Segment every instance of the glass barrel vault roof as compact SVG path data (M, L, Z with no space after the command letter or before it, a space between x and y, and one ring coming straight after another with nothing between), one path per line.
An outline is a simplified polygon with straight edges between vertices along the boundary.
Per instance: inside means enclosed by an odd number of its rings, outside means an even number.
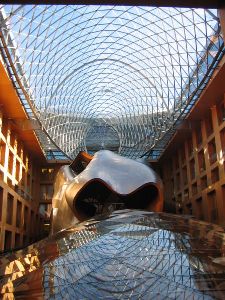
M39 121L49 141L73 159L80 150L87 150L86 145L91 149L91 140L102 140L94 144L104 148L103 132L108 145L123 155L135 158L145 155L150 155L151 151L162 151L166 145L167 138L180 118L184 117L207 82L211 72L218 62L224 49L216 10L207 10L201 9L109 6L13 5L1 5L1 46L10 58L5 62L11 65L14 74L13 79L22 90L28 111ZM42 141L43 148L47 152L51 147Z

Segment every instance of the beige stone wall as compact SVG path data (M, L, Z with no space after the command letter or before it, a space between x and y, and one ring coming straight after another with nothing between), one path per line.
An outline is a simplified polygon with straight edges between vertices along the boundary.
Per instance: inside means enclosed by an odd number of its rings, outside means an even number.
M5 118L2 112L0 112L0 251L18 248L33 242L43 235L43 228L44 218L39 213L40 175L40 167L37 162L32 157L28 149L25 149L24 145L13 126L13 122Z
M165 200L169 207L174 206L177 213L191 214L200 219L219 224L225 225L225 99L210 108L203 119L194 124L195 128L191 133L184 138L184 142L175 146L177 150L172 157L166 155L163 164L161 165L165 194Z

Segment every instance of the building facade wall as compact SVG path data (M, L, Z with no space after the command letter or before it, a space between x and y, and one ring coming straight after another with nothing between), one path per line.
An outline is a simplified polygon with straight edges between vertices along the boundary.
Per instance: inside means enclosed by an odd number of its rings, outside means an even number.
M161 166L165 195L165 202L167 207L174 207L174 211L179 214L190 214L199 219L225 225L225 133L225 96L222 101L209 108L207 113L204 118L194 123L194 129L186 135L184 131L184 141L176 146L176 152L169 156L165 153L163 162Z
M19 248L31 243L43 236L44 217L39 212L40 177L40 167L37 160L33 159L29 150L25 148L18 134L14 129L13 124L9 119L5 118L3 112L0 112L0 251L6 251L12 249Z

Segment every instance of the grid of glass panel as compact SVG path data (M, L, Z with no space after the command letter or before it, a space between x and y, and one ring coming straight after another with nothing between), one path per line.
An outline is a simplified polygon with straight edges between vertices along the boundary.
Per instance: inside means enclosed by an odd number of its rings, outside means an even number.
M35 117L39 120L50 139L65 153L73 159L80 150L98 150L109 144L121 154L132 158L140 157L150 149L154 150L168 131L172 128L183 112L188 112L188 108L193 101L196 92L205 80L210 71L218 60L219 54L224 49L216 10L181 8L170 8L107 6L14 5L1 5L1 38L11 58L11 62L17 75L14 80L19 81L27 95L27 100ZM90 145L93 139L92 132L95 132L95 140L100 140L98 149ZM110 128L108 137L104 128Z

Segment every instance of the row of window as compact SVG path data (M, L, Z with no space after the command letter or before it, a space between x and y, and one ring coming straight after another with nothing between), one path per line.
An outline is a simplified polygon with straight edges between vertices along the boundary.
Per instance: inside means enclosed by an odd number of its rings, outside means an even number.
M209 110L208 115L205 119L204 122L205 124L207 137L210 137L210 141L207 142L208 157L211 165L212 164L217 160L217 152L218 154L216 147L215 138L209 136L214 132L213 127L211 110ZM189 158L193 156L194 150L193 141L192 136L187 142L187 153L186 155L185 150L184 146L180 152L181 156L181 166L185 164L187 160L187 155L186 157L187 154ZM223 100L222 102L217 105L217 119L218 125L220 125L225 122L225 104ZM199 146L201 146L203 141L201 124L199 124L199 126L195 129L196 141L198 148L202 148ZM222 128L219 133L220 137L221 147L223 157L225 154L225 128ZM203 150L200 150L199 159L200 168L205 168L204 155L204 153L205 149L201 149ZM175 170L179 169L180 162L179 161L179 157L177 154L175 157L174 164L174 168Z
M215 138L213 138L209 141L207 145L207 149L208 151L206 153L206 148L200 150L197 155L198 157L199 172L204 172L206 169L206 159L208 159L210 165L214 164L217 161L218 155L225 157L225 127L220 133L220 137L221 147L222 153L219 153L219 151L217 151L216 143L215 142ZM178 171L180 166L181 167L186 164L186 160L184 156L181 160L181 164L179 164L179 156L175 154L174 161L174 171ZM194 157L193 157L191 158L190 158L191 178L193 179L195 176L195 164ZM180 153L184 154L184 150ZM192 151L193 153L193 149L192 147Z
M205 189L206 188L211 184L213 184L219 181L219 169L217 165L216 167L211 170L210 177L206 175L200 177L200 185L201 186L197 187L197 182L194 182L192 185L192 195L194 195L198 192ZM171 181L172 189L178 191L182 188L181 183L182 180L185 187L188 183L187 168L186 166L182 168L182 174L178 173L176 173L175 178L175 183L173 177ZM190 173L192 181L194 179L195 179L195 169L194 163L192 164L190 168ZM225 165L224 163L224 167L225 169ZM182 179L181 177L182 175Z
M24 209L21 201L14 198L12 194L8 193L7 196L7 206L5 211L3 212L2 208L3 206L3 189L4 188L0 187L0 221L2 221L2 217L4 212L6 212L6 223L9 225L15 225L15 227L23 230L26 231L28 230L28 221L29 223L29 229L31 234L34 234L35 225L38 225L39 221L39 215L34 212L33 210L29 210L28 206L24 205ZM14 209L16 210L15 215L16 216L15 220L15 224L13 224L14 222L13 221ZM14 208L14 201L16 201L16 208Z
M0 220L1 224L6 226L6 231L3 230L4 226L0 229L2 229L1 233L4 237L2 241L1 249L8 250L13 247L15 248L23 246L36 240L38 236L43 233L43 227L44 219L40 214L35 212L29 203L24 204L22 199L30 200L39 196L35 195L36 191L37 179L39 179L39 175L33 167L32 162L24 149L22 142L18 140L14 132L10 132L7 121L3 117L2 121L2 125L0 129L0 164L2 167L0 171L0 180L4 180L7 185L13 189L19 196L15 197L10 192L6 194L7 198L3 212L3 193L4 189L0 186Z
M8 251L9 250L23 247L34 242L38 239L41 238L41 234L40 236L33 237L35 236L29 236L25 234L19 233L15 233L15 238L14 242L12 239L13 235L13 232L9 230L5 230L4 247L4 251ZM43 222L43 219L41 219L41 222ZM14 248L13 246L14 243Z
M208 184L212 184L219 180L219 171L218 167L213 164L219 159L225 158L225 127L220 132L221 149L217 149L217 144L216 146L215 137L211 138L207 145L207 149L200 149L196 156L192 157L192 154L189 159L186 160L185 150L180 151L181 155L181 163L178 154L174 156L173 163L174 168L171 168L171 174L172 188L178 191L182 188L181 183L183 183L183 187L188 184L188 170L187 165L189 165L190 175L190 181L196 180L197 176L201 176L201 188L202 190L206 188ZM209 166L211 166L211 171L210 169L211 174L208 174L208 178L204 176L206 169L206 165L207 161ZM193 190L193 194L195 194L196 189L194 183ZM188 151L193 152L193 144L191 150ZM190 147L190 139L188 144ZM225 168L225 162L224 165Z
M14 164L14 155L9 149L8 164L8 173L12 176L14 172L15 179L19 183L15 185L15 191L19 193L23 198L29 199L31 198L32 188L32 184L33 186L34 179L31 175L27 170L24 165L21 164L16 155L15 162ZM4 168L5 160L5 148L6 150L5 144L1 144L0 147L0 163ZM7 182L7 184L12 188L14 184L12 182L11 177L8 177ZM3 179L3 173L2 171L0 175L2 181ZM15 168L15 171L12 169ZM27 160L28 162L28 157Z
M4 138L5 141L9 141L10 145L12 148L16 148L17 154L17 156L21 158L23 161L24 165L26 165L27 161L27 157L24 153L23 145L22 142L17 139L15 134L13 131L9 130L8 123L8 121L4 118L2 118L1 121L1 132L4 137ZM1 144L3 144L5 143L2 139L1 142Z
M177 212L180 213L184 213L192 215L193 213L193 205L195 205L194 212L195 216L199 219L202 220L206 220L211 222L214 223L218 221L218 217L217 192L219 191L213 190L206 194L206 204L203 200L203 197L200 197L195 200L195 203L188 201L189 199L188 190L185 190L184 193L183 199L187 200L183 206L182 203L182 196L180 193L177 197ZM224 185L220 188L222 188L222 194L225 200L225 185ZM207 208L207 210L204 209Z

